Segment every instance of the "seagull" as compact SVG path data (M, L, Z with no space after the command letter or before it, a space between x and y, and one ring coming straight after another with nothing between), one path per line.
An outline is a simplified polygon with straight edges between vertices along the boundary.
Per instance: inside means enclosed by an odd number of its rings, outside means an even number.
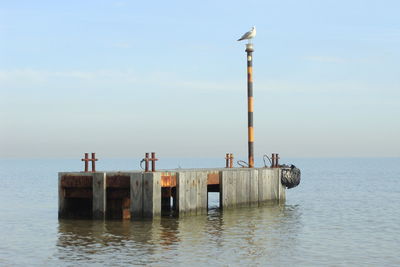
M250 43L250 39L254 38L256 35L256 29L254 25L251 30L245 33L242 37L237 40L237 41L241 41L247 39L249 40L249 44Z

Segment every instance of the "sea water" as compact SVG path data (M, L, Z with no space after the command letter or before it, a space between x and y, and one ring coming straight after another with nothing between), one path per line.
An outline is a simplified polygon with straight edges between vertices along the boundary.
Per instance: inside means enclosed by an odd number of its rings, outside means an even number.
M400 266L400 158L348 158L320 159L287 159L287 163L293 163L302 170L302 182L297 188L287 190L285 203L223 211L218 209L218 193L210 194L209 211L207 215L178 218L167 217L151 221L117 221L58 220L57 172L82 170L82 163L78 160L36 159L32 160L24 159L0 160L0 266L119 266L142 265L165 266L169 265L194 266L214 265L227 266ZM161 159L157 164L159 168L224 167L224 159ZM129 170L138 169L138 159L102 159L97 164L99 170Z

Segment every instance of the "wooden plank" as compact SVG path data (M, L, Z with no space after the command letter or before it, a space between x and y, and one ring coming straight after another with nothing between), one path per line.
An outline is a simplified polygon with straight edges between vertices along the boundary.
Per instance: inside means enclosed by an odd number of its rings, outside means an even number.
M131 219L135 220L143 217L143 174L141 173L132 173L130 176L130 189L131 187L130 194L131 201L130 205Z

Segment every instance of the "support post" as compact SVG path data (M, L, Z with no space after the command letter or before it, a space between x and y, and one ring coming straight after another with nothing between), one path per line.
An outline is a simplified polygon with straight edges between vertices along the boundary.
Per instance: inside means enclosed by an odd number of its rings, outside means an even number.
M93 214L93 219L103 219L105 218L106 210L106 173L102 172L95 172L97 173L93 173L93 180L92 184L93 196L93 204L92 208Z
M140 219L143 217L143 173L132 173L130 176L130 188L131 204L130 202L131 208L130 206L131 212L131 220L135 220Z
M59 199L58 204L59 205L58 212L58 218L64 218L66 214L66 206L65 195L65 191L63 187L62 186L62 178L63 174L59 172L58 177L58 195Z
M161 176L159 172L145 172L143 175L143 217L148 218L153 218L161 215Z
M247 63L247 84L248 106L248 162L249 168L253 168L254 166L254 139L253 116L253 74L252 63L253 59L252 54L254 51L253 44L249 43L247 45L246 43Z

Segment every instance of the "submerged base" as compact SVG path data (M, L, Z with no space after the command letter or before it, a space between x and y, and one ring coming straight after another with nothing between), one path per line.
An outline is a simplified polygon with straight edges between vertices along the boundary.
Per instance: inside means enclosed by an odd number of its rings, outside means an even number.
M93 173L73 172L59 172L59 218L123 219L133 219L153 218L163 215L174 215L178 216L207 213L208 205L208 192L219 192L220 208L225 209L262 203L273 200L280 201L285 200L285 186L281 184L282 168L233 168L231 169L196 169L149 172L97 172Z

